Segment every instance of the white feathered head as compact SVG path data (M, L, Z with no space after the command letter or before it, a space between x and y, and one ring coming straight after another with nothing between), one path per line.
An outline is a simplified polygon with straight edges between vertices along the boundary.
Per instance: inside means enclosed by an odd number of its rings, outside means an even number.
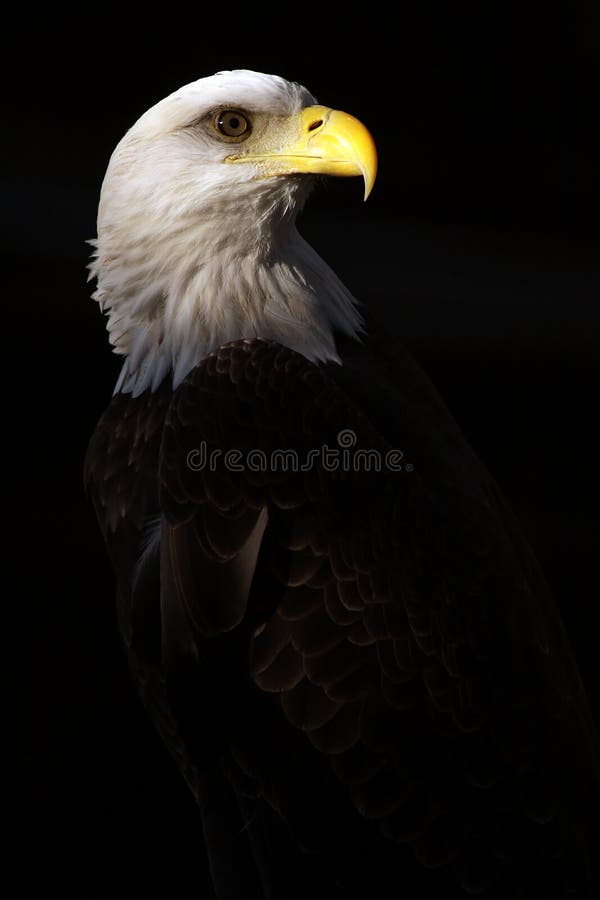
M116 352L127 357L116 389L135 393L154 388L171 372L175 386L208 351L228 340L255 336L282 341L312 359L337 359L333 330L356 335L362 323L354 300L332 271L300 237L294 223L317 174L363 175L367 194L375 179L376 157L373 141L364 126L350 115L317 105L307 89L276 76L240 70L207 77L182 87L144 113L117 146L111 158L103 184L99 208L96 250L90 269L98 284L94 296L108 315L108 333Z

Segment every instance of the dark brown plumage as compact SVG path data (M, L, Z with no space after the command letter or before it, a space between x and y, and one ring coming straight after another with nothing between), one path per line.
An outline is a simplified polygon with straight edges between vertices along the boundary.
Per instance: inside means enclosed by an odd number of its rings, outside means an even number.
M443 890L446 897L479 894L489 898L593 896L588 881L589 821L597 806L598 749L585 697L553 600L497 488L468 446L430 383L404 349L370 331L364 343L338 339L343 365L316 366L282 345L255 340L230 343L207 357L174 393L166 382L155 394L114 397L91 439L85 474L117 578L121 628L142 698L199 802L218 897L371 896L422 896L427 890ZM355 450L403 452L401 471L330 468L321 461L302 471L227 469L221 457L213 472L189 464L204 441L208 450L236 449L245 461L250 451L292 450L301 461L323 444L335 449L342 430L356 434Z

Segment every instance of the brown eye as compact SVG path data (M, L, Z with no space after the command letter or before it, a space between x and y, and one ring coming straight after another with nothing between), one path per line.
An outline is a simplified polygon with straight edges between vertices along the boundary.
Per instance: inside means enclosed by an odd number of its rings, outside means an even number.
M223 135L230 138L241 139L249 135L251 128L248 118L241 112L234 110L225 110L215 115L214 125L217 131Z

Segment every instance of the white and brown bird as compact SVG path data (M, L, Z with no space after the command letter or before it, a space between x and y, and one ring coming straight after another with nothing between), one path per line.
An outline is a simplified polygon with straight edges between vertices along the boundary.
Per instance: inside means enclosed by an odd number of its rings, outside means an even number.
M92 275L98 282L94 296L108 316L109 338L124 363L113 396L92 437L85 464L86 478L116 575L121 632L142 698L199 803L214 889L218 898L371 897L423 896L430 890L498 898L591 897L589 834L598 796L598 746L584 691L553 599L493 480L471 450L432 385L403 347L377 331L369 315L296 229L297 216L319 175L361 175L368 195L376 175L376 148L366 128L350 115L319 105L305 88L275 76L242 70L216 74L183 87L147 111L121 140L110 161L102 191Z

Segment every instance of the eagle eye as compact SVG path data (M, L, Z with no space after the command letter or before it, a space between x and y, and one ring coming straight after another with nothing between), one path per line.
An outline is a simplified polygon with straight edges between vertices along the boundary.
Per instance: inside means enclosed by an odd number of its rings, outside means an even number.
M242 140L249 136L251 129L251 124L246 115L237 110L224 110L219 112L215 115L213 123L216 130L222 135L230 139L237 140Z

